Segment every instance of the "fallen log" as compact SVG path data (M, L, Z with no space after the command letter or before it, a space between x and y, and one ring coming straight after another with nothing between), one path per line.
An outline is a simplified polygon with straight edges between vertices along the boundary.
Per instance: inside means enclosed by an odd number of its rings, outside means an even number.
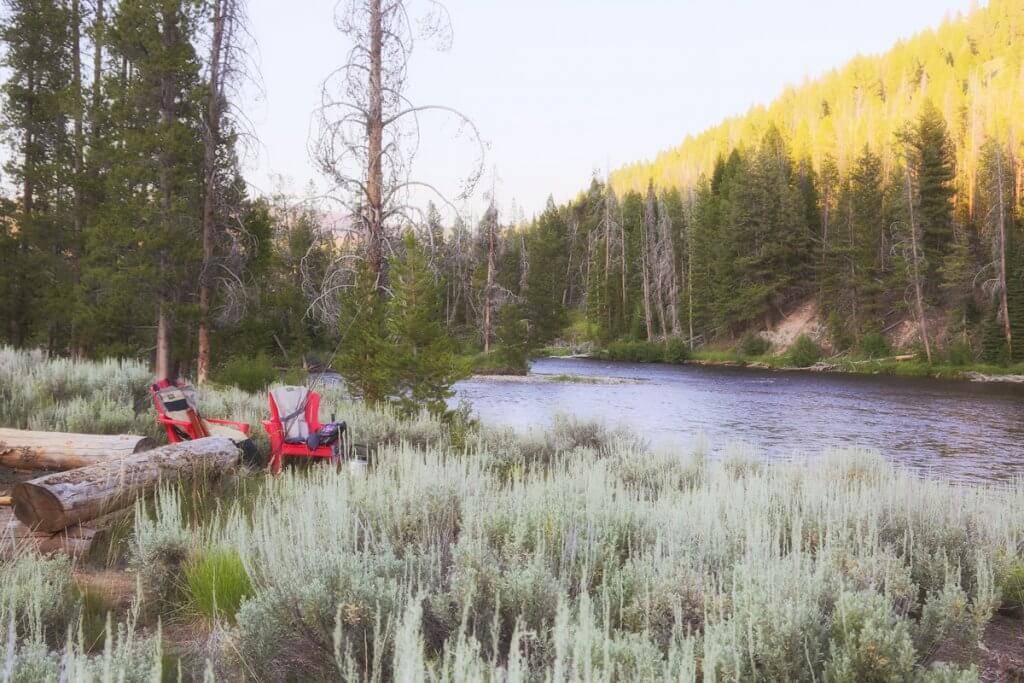
M38 531L54 532L97 517L132 504L139 497L154 490L160 483L189 479L202 473L229 469L238 463L240 450L229 438L210 437L170 445L118 459L105 461L78 469L52 474L16 485L12 493L15 517L29 527Z
M123 518L128 510L121 510L99 518L55 532L46 532L31 529L15 518L11 509L0 510L0 559L9 560L26 551L33 551L42 555L49 555L63 553L76 560L87 556L93 546L108 536L113 525Z
M0 428L0 466L21 470L39 470L60 471L88 466L114 458L118 458L149 450L155 446L153 440L147 437L131 435L93 435L30 431Z

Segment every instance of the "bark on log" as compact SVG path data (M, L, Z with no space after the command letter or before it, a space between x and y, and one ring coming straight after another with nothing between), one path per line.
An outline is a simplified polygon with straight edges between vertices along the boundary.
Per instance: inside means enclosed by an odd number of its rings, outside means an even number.
M99 463L78 469L53 474L19 484L13 489L14 512L18 520L34 530L53 532L130 505L139 497L155 489L160 483L188 479L205 472L226 470L238 464L240 450L230 439L218 436L170 445L153 450Z
M92 435L29 431L0 428L0 466L21 470L41 470L58 471L79 468L149 450L155 446L153 440L147 437L131 435Z
M0 510L0 560L9 560L27 551L33 551L42 555L62 553L76 559L84 558L96 543L103 539L125 511L121 511L53 533L33 530L16 519L11 508Z

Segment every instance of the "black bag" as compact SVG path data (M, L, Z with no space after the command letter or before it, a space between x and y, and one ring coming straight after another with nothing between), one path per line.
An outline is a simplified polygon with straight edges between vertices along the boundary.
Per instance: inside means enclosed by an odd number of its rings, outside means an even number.
M317 432L312 432L307 438L306 445L310 450L314 450L318 447L332 445L337 442L346 431L347 427L346 422L332 422L322 426Z

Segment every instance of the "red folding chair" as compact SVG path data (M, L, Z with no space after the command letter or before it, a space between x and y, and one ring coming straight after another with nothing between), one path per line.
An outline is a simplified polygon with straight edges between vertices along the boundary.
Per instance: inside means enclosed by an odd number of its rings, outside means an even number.
M248 439L251 425L233 421L203 418L198 412L194 389L182 380L173 381L164 379L155 383L150 387L158 423L164 427L170 444L212 436L224 436L233 439L237 443Z
M269 464L272 474L280 473L285 457L296 458L332 459L338 456L338 449L327 444L310 449L308 442L310 434L319 432L323 426L319 420L320 395L305 388L292 386L275 388L269 395L270 419L262 422L270 438L271 452Z

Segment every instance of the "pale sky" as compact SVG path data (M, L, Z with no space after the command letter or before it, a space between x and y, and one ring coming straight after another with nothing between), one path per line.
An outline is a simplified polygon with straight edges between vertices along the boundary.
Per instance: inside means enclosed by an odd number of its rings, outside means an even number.
M542 209L549 194L561 203L585 187L593 173L643 159L756 104L769 102L787 86L827 72L856 55L883 52L899 39L940 23L945 16L970 9L973 0L600 0L446 0L454 30L454 45L444 54L419 45L410 65L410 96L416 103L451 105L472 118L489 144L487 177L484 190L494 185L503 212L515 201L529 215ZM250 13L265 96L246 105L261 145L246 175L259 190L273 191L277 173L287 178L286 189L301 192L310 181L324 187L307 154L309 124L324 76L344 62L349 45L333 24L334 0L250 0ZM434 121L423 134L434 139L419 155L416 177L449 188L472 160L463 147L453 152L443 121ZM478 210L479 198L466 211Z

